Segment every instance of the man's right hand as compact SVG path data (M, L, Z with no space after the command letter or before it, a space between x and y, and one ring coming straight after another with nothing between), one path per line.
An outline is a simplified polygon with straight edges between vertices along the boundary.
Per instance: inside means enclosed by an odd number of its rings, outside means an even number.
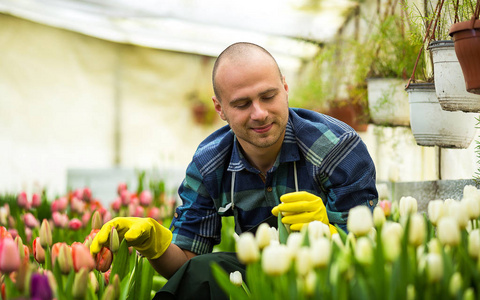
M158 222L151 218L125 217L117 217L104 224L93 240L89 250L93 254L99 253L102 247L109 245L109 238L112 227L115 227L118 232L120 240L121 239L125 238L127 245L134 247L140 254L149 259L156 259L162 255L170 245L172 239L172 235L171 231L158 223Z

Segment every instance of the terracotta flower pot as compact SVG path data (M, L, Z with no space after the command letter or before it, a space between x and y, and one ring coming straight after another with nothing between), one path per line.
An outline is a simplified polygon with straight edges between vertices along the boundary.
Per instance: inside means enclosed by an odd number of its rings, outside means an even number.
M476 19L475 21L471 20L453 24L449 33L453 38L456 54L461 66L465 81L467 91L476 94L480 94L480 20Z

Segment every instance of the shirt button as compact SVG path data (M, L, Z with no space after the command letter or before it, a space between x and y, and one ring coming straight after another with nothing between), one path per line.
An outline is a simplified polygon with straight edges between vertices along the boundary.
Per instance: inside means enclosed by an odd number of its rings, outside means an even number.
M174 216L176 218L178 218L178 213L175 213Z
M374 203L373 200L370 200L369 202L370 206L373 206Z
M268 186L270 187L267 187L267 191L270 192L272 192L273 188L272 190L272 187Z

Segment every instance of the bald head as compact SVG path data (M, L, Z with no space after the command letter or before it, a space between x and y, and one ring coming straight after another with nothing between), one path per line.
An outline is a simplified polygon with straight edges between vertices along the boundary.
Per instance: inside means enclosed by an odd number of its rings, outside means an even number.
M252 43L242 42L238 42L240 43L235 43L226 48L217 58L214 65L212 73L212 83L214 91L216 97L220 100L220 88L217 84L217 80L216 79L218 70L220 66L227 62L235 64L241 64L247 62L253 58L253 57L258 58L258 56L264 56L264 58L272 61L275 65L278 72L279 77L282 81L282 75L279 67L273 56L265 49L262 47Z

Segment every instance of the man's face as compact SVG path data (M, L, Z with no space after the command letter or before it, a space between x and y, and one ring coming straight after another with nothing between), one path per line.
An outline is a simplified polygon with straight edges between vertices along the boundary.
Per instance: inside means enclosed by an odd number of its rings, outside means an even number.
M288 86L283 78L281 78L277 66L271 58L260 54L241 62L224 61L219 67L216 76L216 82L221 100L213 97L216 111L222 119L227 121L243 148L254 149L266 149L277 146L282 143L288 118Z

